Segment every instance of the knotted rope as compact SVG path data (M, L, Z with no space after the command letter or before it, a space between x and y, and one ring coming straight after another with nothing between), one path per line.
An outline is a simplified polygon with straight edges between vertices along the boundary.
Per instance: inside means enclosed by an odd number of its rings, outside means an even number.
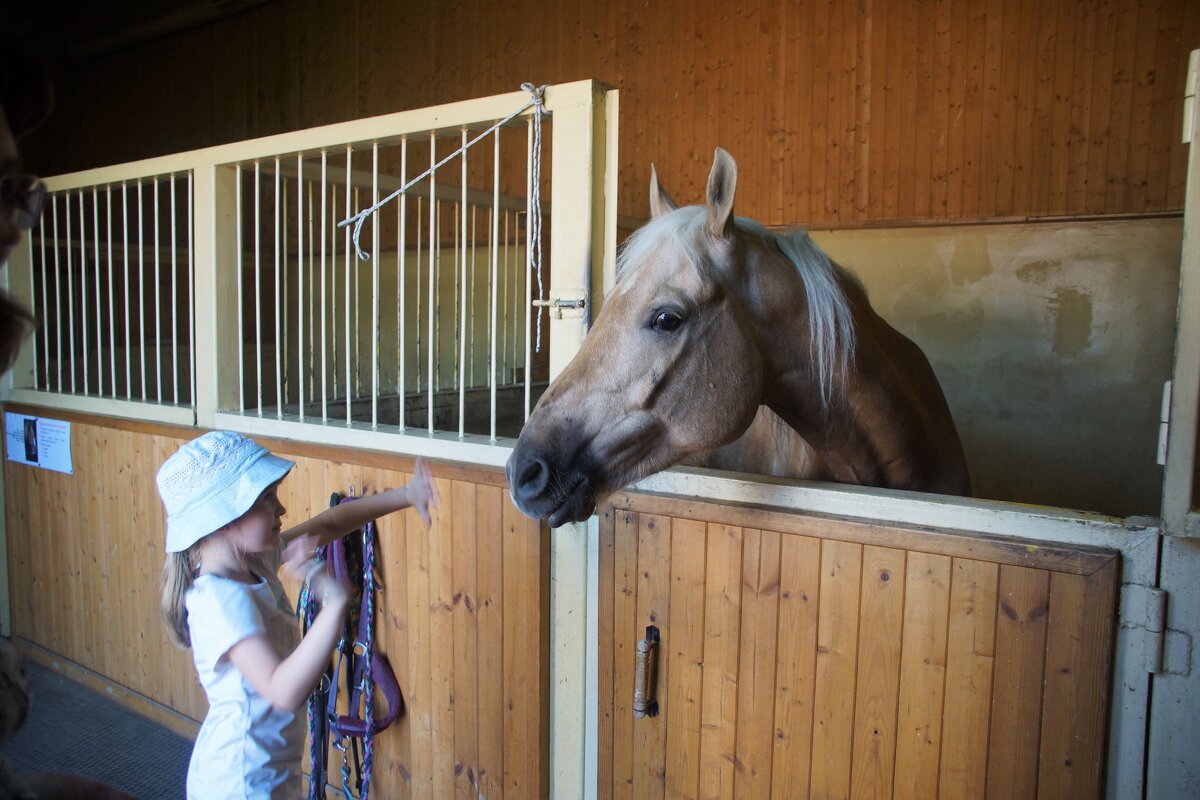
M378 202L337 223L339 228L353 224L352 239L358 258L365 261L371 257L360 245L361 230L367 218L451 161L529 109L536 108L533 118L534 144L532 162L531 214L528 223L530 242L530 264L537 276L539 300L543 300L541 220L540 187L541 133L542 116L549 114L544 105L545 85L539 87L527 82L521 85L522 89L530 94L530 100L503 119L499 121ZM542 313L544 307L539 305L537 323L537 349L540 353ZM436 195L431 186L431 203Z

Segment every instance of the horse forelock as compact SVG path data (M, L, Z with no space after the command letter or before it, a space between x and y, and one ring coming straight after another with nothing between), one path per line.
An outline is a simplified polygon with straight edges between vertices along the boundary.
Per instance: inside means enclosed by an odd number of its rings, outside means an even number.
M855 330L850 304L841 284L842 280L855 281L854 277L835 264L812 240L807 231L775 232L750 219L738 217L735 224L742 233L754 236L776 249L791 263L804 288L807 308L810 353L817 367L822 405L827 406L838 384L846 376L855 346ZM707 256L701 251L703 238L698 234L706 219L705 208L690 205L653 219L626 240L618 257L616 275L618 285L632 280L639 267L665 248L673 248L679 257L696 266L703 264Z

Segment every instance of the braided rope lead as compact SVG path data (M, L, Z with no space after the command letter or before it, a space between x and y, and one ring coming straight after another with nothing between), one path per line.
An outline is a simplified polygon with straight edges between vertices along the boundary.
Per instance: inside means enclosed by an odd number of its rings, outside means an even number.
M374 679L372 668L374 649L374 597L376 588L374 572L375 564L375 554L374 550L376 530L375 524L372 520L363 527L364 544L363 589L366 599L365 640L363 644L365 664L363 678L363 718L366 723L364 738L364 753L360 777L361 783L359 796L361 800L368 800L372 774L374 750L375 726L373 711L374 701Z
M361 230L368 217L424 179L433 175L440 168L531 108L537 109L533 119L535 147L532 162L533 175L531 205L534 210L529 221L529 234L533 243L530 268L537 274L539 300L544 300L544 290L542 276L542 236L540 193L541 129L542 116L550 115L544 104L545 85L539 87L527 82L520 85L521 89L529 93L532 98L511 114L496 123L419 175L373 205L337 223L337 227L342 228L353 224L352 239L358 258L363 261L369 260L370 256L360 245ZM539 304L537 314L537 353L541 351L541 334L543 305ZM431 186L431 202L436 196L435 187Z

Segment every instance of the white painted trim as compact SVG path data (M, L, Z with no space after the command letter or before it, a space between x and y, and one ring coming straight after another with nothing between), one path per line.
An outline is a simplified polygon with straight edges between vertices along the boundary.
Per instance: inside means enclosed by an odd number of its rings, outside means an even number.
M503 119L530 100L530 95L523 90L488 97L399 112L237 142L56 176L45 181L52 192L192 169L204 164L229 164L302 152L315 154L323 150L333 150L352 143L376 142L388 145L407 135L437 131L483 128L493 120ZM545 97L545 106L553 112L559 100L594 84L587 80L548 87Z
M369 423L346 424L344 420L329 419L326 423L310 416L300 423L298 416L289 415L282 418L219 412L214 415L214 427L236 431L247 435L290 440L392 454L403 457L421 457L433 460L450 460L476 465L503 468L516 441L509 439L499 439L493 443L486 434L468 434L460 438L457 434L438 432L429 435L426 430L409 428L402 432L394 426L372 428Z
M52 416L55 411L72 411L81 413L103 415L145 421L190 426L195 425L195 411L187 406L162 405L151 402L132 401L83 395L76 395L19 388L13 388L7 402L43 407L47 409L47 414Z
M600 538L598 518L594 516L587 521L587 584L586 651L584 739L583 797L587 800L594 800L598 790L599 749L599 696L598 692L599 672L599 545Z
M1174 535L1197 535L1188 530L1187 519L1199 499L1195 495L1195 472L1198 417L1200 413L1200 152L1196 145L1200 116L1193 113L1187 172L1174 361L1166 459L1163 483L1162 514L1166 531ZM1190 60L1189 85L1194 86L1197 79L1194 72L1200 59L1199 51L1194 51Z
M945 528L970 532L1120 549L1129 539L1157 530L1156 522L1128 520L1093 513L959 497L815 482L798 483L764 476L724 473L700 468L677 468L644 479L633 486L634 490L798 510L853 519Z

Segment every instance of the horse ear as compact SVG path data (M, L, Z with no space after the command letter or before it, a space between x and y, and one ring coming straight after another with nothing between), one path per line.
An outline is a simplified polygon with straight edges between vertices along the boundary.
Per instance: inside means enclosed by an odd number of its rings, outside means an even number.
M735 161L729 153L717 146L714 156L714 161L707 185L706 198L708 217L708 228L711 236L718 239L726 238L732 234L734 223L733 205L736 186L737 170Z
M649 194L651 217L656 218L677 209L678 205L663 189L658 179L655 167L651 163L650 190Z

